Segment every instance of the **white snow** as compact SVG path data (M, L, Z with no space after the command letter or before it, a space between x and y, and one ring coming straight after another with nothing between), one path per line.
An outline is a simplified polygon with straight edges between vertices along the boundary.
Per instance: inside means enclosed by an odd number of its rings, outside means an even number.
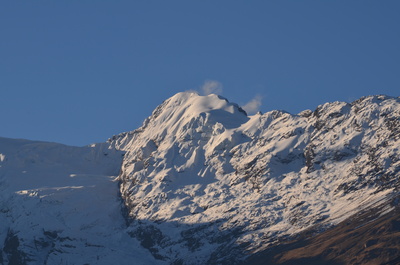
M7 160L1 159L2 165L0 169L0 242L4 242L9 230L17 235L20 242L19 250L24 252L32 260L27 264L90 264L157 264L149 252L141 247L137 240L127 234L125 222L121 213L121 203L118 197L118 184L115 180L119 170L122 157L122 153L108 148L105 144L88 147L72 147L59 144L0 138L0 151ZM9 255L3 251L3 258L6 262ZM54 238L47 236L53 234Z

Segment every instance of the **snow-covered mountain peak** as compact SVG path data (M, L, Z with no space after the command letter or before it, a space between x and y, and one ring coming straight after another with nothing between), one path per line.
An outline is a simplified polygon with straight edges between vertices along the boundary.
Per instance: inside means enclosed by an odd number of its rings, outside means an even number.
M167 104L163 110L170 109L182 109L186 110L194 115L202 113L206 113L211 111L220 109L233 114L233 113L237 111L239 107L235 104L231 103L225 98L219 95L215 94L211 94L204 96L200 95L195 92L181 92L176 94L170 98L166 100Z
M164 140L170 143L178 139L182 141L195 137L205 136L205 132L214 131L223 131L238 128L249 119L245 111L237 105L218 95L212 94L206 96L202 96L194 92L181 92L166 100L155 109L150 117L145 120L141 128L131 132L125 133L115 136L109 140L115 147L121 150L127 150L132 146L133 142L138 145L137 137L141 138L142 133L146 131L144 138L149 139L160 145Z
M179 93L160 105L138 130L117 136L110 140L111 145L126 152L120 177L122 194L131 217L138 221L131 226L133 234L138 235L150 227L163 237L162 241L155 241L152 249L155 254L178 261L171 256L177 255L184 260L195 257L195 264L204 263L223 253L227 254L242 244L247 244L247 249L255 251L283 237L293 235L315 226L330 227L360 210L386 201L391 195L394 176L398 174L399 116L400 99L381 96L366 97L352 103L336 102L319 105L315 111L307 110L295 115L282 111L274 111L248 116L236 105L217 95L201 96L194 93ZM216 230L219 236L226 237L227 242L220 242L210 230ZM213 254L203 248L204 244L218 248ZM384 172L393 172L389 181ZM191 233L190 242L185 237L186 233Z
M168 99L155 110L150 118L154 126L159 126L172 128L175 127L184 126L196 119L201 119L206 124L214 124L218 122L224 124L225 127L235 127L246 120L246 114L238 105L231 103L226 99L215 94L211 94L206 96L202 96L192 92L181 92Z

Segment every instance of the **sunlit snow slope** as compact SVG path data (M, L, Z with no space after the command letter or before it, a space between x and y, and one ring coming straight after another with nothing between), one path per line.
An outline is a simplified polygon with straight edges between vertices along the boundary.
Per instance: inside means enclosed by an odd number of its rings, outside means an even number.
M157 258L184 264L227 263L235 264L252 252L256 252L307 229L323 230L342 221L363 209L384 204L397 194L400 165L399 149L400 143L400 99L383 96L366 97L351 103L338 102L322 104L314 111L308 110L295 115L280 111L275 111L249 116L236 105L217 95L201 96L195 93L179 93L160 105L138 130L116 136L109 140L111 146L126 152L120 176L122 196L133 220L130 226L130 233L139 239ZM388 205L383 211L389 211L393 208Z
M59 144L0 138L0 264L157 264L149 253L140 246L138 242L127 234L125 221L121 213L121 201L119 196L118 183L114 180L120 169L122 153L108 148L105 144L88 147L72 147Z

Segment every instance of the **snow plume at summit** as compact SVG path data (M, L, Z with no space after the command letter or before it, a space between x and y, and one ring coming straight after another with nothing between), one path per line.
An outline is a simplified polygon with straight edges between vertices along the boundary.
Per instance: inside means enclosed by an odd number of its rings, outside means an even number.
M203 95L208 96L206 95L214 94L221 95L223 91L223 87L222 83L219 82L214 80L206 80L202 86L201 85L200 91L201 91Z
M241 107L249 114L254 114L259 111L262 104L262 96L260 95L256 95L255 97L243 106Z
M200 88L200 94L206 96L212 94L222 95L223 89L223 85L221 82L214 80L206 80L202 86ZM248 114L254 114L259 111L262 104L262 96L260 95L255 95L249 102L245 103L242 107ZM189 92L193 92L191 91L186 91Z

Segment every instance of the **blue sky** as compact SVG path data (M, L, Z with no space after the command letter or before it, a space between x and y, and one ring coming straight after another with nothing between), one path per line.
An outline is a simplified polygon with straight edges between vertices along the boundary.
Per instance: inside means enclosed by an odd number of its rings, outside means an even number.
M330 101L351 101L365 95L378 94L400 96L400 1L236 1L232 0L207 1L0 1L0 109L1 117L0 136L59 142L78 146L103 141L115 134L136 129L159 103L178 92L193 89L199 90L204 84L215 84L222 88L222 96L243 106L255 97L262 98L261 112L283 109L295 114L305 109L315 109L317 105Z

